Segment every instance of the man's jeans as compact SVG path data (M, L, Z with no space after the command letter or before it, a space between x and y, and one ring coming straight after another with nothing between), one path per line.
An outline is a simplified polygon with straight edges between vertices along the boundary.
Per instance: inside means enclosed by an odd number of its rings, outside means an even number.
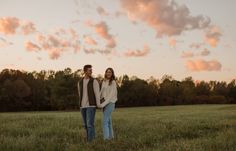
M91 142L95 137L95 132L94 123L96 108L94 107L89 107L85 108L81 108L81 112L83 119L83 123L87 133L87 138L88 142Z
M103 134L104 140L115 138L114 137L112 123L111 112L112 114L112 112L115 108L115 103L110 103L104 107L103 112Z

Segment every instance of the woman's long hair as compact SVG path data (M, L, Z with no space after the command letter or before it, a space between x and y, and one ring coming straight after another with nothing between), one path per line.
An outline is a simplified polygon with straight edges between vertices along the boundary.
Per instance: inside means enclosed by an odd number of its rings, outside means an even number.
M105 71L105 76L104 74L105 79L107 79L106 74L106 73L109 69L112 73L112 75L110 79L109 80L109 85L111 85L113 80L115 80L115 76L114 71L112 68L107 68Z

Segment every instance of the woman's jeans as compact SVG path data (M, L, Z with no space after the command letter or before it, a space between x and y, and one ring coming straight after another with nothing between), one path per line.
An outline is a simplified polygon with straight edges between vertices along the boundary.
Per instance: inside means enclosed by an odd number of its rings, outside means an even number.
M87 138L88 142L90 142L95 138L95 134L94 121L96 109L95 107L89 107L87 108L81 108L81 112L83 119L84 126L86 130L87 134Z
M112 125L112 121L111 114L113 110L114 112L115 107L115 103L110 103L104 107L103 110L103 134L104 140L106 140L114 138L113 130Z

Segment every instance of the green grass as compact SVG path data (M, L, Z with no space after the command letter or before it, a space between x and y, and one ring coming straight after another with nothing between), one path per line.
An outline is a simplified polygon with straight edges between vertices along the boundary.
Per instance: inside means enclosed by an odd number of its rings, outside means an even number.
M98 109L96 116L96 138L94 142L88 144L85 140L85 132L82 126L82 121L80 112L34 112L12 113L0 113L0 151L94 151L124 151L128 150L133 151L156 151L161 150L165 151L172 150L190 150L188 151L201 150L213 151L222 150L236 150L236 105L196 105L192 106L175 106L153 107L127 108L116 109L113 115L113 123L115 134L115 140L109 141L103 141L102 137L101 120L102 113Z

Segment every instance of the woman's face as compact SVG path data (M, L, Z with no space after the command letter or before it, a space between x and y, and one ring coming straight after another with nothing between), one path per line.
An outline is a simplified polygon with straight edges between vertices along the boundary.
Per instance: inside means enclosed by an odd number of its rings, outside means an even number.
M107 79L111 79L112 75L112 71L108 69L105 74L105 76Z

